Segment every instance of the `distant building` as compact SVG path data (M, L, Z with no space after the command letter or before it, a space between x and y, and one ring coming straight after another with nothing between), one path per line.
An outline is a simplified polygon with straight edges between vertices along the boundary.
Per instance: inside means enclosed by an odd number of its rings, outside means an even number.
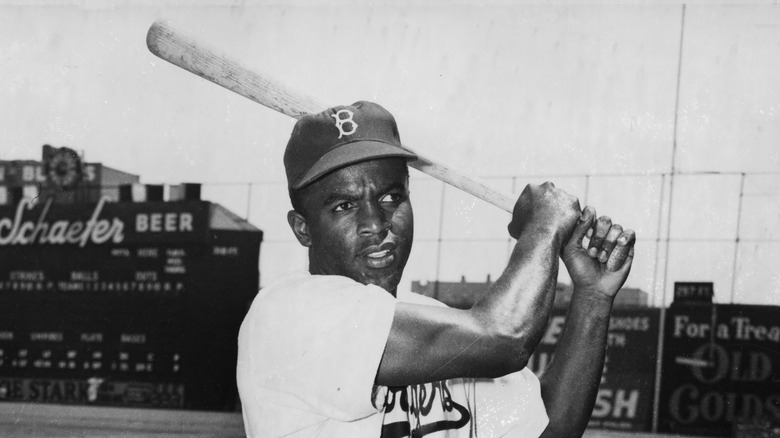
M488 274L486 281L481 283L477 282L466 282L463 276L460 282L428 282L412 281L412 292L436 299L446 304L451 307L463 309L469 308L483 296L487 293L489 287L492 283Z
M460 282L429 282L413 281L411 288L413 292L439 300L451 307L463 309L470 307L486 294L492 282L489 274L484 282L467 282L463 276ZM638 289L632 288L623 288L615 300L615 307L648 307L648 294ZM554 308L564 308L568 306L571 300L572 286L567 284L557 283Z
M24 160L0 160L0 205L15 205L22 199L29 199L54 197L56 203L94 203L104 197L111 201L119 201L119 186L129 184L138 184L140 180L139 176L111 168L100 163L79 163L78 169L79 179L78 184L68 190L59 190L53 182L50 174L66 177L70 168L63 164L57 169L47 166L46 161Z
M617 295L614 302L614 307L619 307L623 308L628 307L648 307L648 294L640 289L632 288L623 288ZM563 285L559 283L558 286L554 304L555 308L566 307L570 304L573 289L571 285Z

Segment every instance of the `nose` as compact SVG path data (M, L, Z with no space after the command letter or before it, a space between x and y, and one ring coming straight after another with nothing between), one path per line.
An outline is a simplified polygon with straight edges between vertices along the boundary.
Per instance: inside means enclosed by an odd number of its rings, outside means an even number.
M388 217L388 213L383 210L376 202L367 202L360 208L358 222L358 235L365 236L384 233L390 229L391 224Z

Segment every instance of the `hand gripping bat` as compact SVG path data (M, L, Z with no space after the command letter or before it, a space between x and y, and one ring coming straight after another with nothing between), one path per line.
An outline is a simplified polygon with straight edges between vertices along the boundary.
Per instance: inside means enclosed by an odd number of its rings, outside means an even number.
M248 68L235 60L199 41L163 20L158 20L152 24L147 34L147 45L150 51L159 57L199 76L274 110L297 119L304 115L317 113L327 108L303 94L292 91L275 80ZM450 168L406 147L419 158L408 163L414 168L506 211L511 213L515 204L515 197L505 194L463 173Z

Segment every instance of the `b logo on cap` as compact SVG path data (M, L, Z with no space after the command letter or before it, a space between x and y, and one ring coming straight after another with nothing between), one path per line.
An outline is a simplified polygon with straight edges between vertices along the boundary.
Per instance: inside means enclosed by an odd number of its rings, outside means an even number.
M331 116L336 119L336 126L339 130L340 134L338 138L342 138L343 135L351 135L355 133L358 125L353 119L354 113L350 111L345 109L340 110ZM343 127L344 123L349 123L351 127L350 131L345 131ZM341 116L342 113L346 113L348 115L343 118Z

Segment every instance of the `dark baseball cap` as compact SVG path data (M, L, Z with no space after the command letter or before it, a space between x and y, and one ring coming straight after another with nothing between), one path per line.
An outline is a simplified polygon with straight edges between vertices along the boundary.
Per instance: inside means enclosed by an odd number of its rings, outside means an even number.
M302 188L330 172L349 165L368 160L380 158L397 157L413 160L418 157L402 147L395 119L388 111L376 103L360 101L347 106L336 106L317 114L305 115L298 120L293 130L284 154L284 162L289 188L296 189Z

